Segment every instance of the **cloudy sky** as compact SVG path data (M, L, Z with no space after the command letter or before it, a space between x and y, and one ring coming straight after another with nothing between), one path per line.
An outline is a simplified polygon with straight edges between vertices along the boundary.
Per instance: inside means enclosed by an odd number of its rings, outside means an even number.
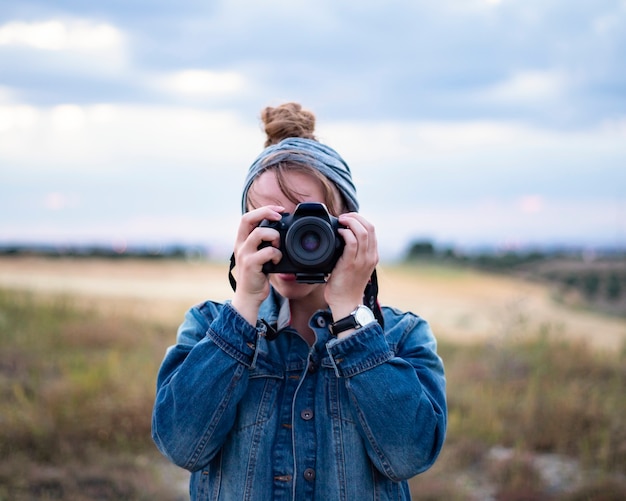
M352 167L364 214L375 223L383 252L390 257L403 252L411 240L422 238L457 246L551 244L626 245L626 0L264 0L150 0L91 2L75 0L0 2L0 242L102 243L118 245L184 243L205 244L224 252L230 248L239 216L239 196L245 172L264 144L258 115L263 107L296 100L317 114L319 139L337 149Z

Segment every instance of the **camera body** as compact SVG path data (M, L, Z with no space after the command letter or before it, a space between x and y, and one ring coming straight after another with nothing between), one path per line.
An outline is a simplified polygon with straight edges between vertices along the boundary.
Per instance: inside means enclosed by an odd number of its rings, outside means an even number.
M337 230L345 227L339 223L337 218L331 215L324 204L313 202L305 202L298 205L293 214L287 213L283 214L280 221L263 220L259 226L276 229L280 235L280 244L279 249L283 255L282 259L276 264L270 261L264 264L263 269L264 273L287 273L296 275L296 280L301 283L324 283L326 277L334 268L343 251L345 243ZM270 246L270 242L262 242L259 248Z

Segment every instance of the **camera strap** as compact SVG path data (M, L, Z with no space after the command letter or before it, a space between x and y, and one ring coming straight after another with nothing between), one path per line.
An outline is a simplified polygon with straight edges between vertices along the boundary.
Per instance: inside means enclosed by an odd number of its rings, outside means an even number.
M384 330L384 319L381 307L378 301L378 281L376 269L375 268L364 290L363 304L370 308L379 324ZM236 280L232 272L236 264L234 252L230 258L229 272L228 273L229 282L233 291L236 291ZM275 339L276 335L267 337L271 340ZM262 322L269 327L269 324L262 319Z
M378 299L378 282L376 269L375 268L365 289L364 294L364 304L373 312L376 319L383 329L384 331L384 317Z
M236 281L232 273L232 271L234 268L236 263L235 262L235 256L234 252L233 252L230 258L229 272L228 273L229 282L234 293L236 290Z

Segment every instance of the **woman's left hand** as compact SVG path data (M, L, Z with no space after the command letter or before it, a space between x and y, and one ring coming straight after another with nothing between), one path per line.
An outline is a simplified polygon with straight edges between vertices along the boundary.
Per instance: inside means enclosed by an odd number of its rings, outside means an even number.
M335 321L348 315L363 301L363 293L379 260L377 241L374 226L361 215L357 213L347 213L339 216L339 222L346 227L338 230L345 242L343 253L332 272L325 289L325 299L331 310Z

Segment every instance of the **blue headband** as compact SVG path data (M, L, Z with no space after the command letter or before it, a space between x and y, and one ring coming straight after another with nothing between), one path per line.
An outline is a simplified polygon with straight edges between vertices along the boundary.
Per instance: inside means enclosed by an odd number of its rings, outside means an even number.
M269 146L261 153L250 167L245 181L242 196L242 213L246 213L246 203L248 191L252 183L258 175L270 166L283 162L294 162L307 165L316 169L333 182L342 194L347 206L348 211L355 212L360 208L356 196L356 189L352 180L350 168L335 150L314 140L302 138L287 138L276 144Z

